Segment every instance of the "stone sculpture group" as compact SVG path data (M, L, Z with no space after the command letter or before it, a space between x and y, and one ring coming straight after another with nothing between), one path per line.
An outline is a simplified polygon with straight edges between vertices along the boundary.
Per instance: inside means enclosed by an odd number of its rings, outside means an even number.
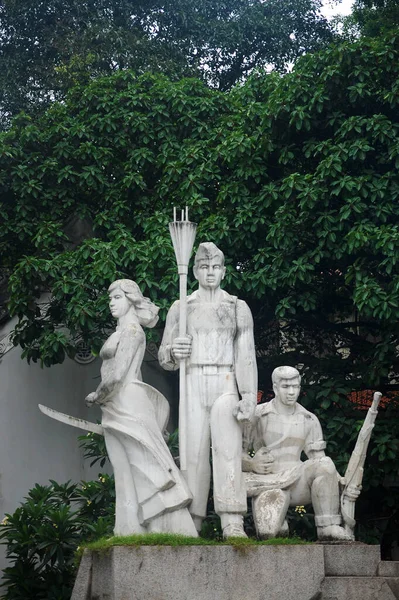
M211 241L199 244L194 263L194 276L198 283L198 290L173 304L169 311L159 352L159 363L167 370L184 369L184 404L180 403L179 437L181 454L184 458L181 471L177 467L164 440L163 432L170 414L167 400L155 389L141 381L141 367L146 345L143 327L154 327L158 320L158 308L143 295L135 282L126 279L114 281L108 289L111 315L117 320L117 326L102 348L101 381L96 391L87 396L86 404L100 404L102 411L102 429L115 476L116 494L115 534L122 535L151 532L168 532L197 537L205 517L212 472L215 511L220 517L224 538L244 537L243 516L247 510L247 496L252 498L253 516L258 537L267 538L289 534L286 516L289 506L313 504L318 539L348 541L354 539L354 504L360 492L363 464L379 398L377 393L344 478L340 477L331 459L326 456L322 430L318 418L298 403L301 379L298 369L286 366L276 368L272 375L274 399L257 407L257 373L252 315L246 303L222 290L220 285L225 275L224 254ZM47 414L76 426L90 428L90 424L46 409ZM179 273L187 277L187 268L178 257ZM183 307L185 323L181 328ZM308 460L300 460L303 451ZM91 431L100 431L94 424Z

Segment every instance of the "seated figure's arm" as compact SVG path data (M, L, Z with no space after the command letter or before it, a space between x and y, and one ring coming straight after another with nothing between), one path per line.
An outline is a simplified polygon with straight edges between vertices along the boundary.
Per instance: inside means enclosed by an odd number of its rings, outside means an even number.
M271 453L266 447L262 447L252 457L247 454L243 453L242 458L242 472L252 472L260 474L268 474L273 472L273 466L274 458Z
M267 474L272 472L272 464L274 459L269 450L265 447L262 435L261 422L259 417L256 413L254 419L250 422L243 425L243 441L242 464L242 472L252 472L260 474ZM249 451L254 452L253 456L249 455Z
M256 414L251 421L244 422L242 428L243 435L242 438L242 471L247 472L252 472L252 458L248 452L255 452L254 447L256 443L257 433L257 423L258 419Z
M243 452L242 455L242 471L245 472L253 472L253 466L252 457L247 452Z
M326 443L323 438L323 434L321 426L319 421L317 417L309 412L310 425L307 437L305 442L305 446L304 451L308 458L312 459L321 458L325 456Z
M179 367L179 363L175 359L172 353L172 345L174 340L178 333L179 319L179 305L176 301L171 307L168 312L163 336L158 355L160 365L166 370L177 370Z

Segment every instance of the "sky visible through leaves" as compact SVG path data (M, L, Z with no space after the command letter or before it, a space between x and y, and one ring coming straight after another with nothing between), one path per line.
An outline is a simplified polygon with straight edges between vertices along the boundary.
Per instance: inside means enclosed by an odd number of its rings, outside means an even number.
M340 3L332 5L331 4L330 0L326 0L323 4L322 13L328 18L332 17L338 14L347 15L351 13L352 8L353 0L343 0Z

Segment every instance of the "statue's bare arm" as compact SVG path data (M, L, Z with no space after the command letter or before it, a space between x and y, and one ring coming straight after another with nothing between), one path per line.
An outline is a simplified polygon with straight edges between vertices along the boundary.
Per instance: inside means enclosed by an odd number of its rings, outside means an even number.
M317 417L313 414L307 413L309 414L310 424L309 432L305 441L305 447L304 449L305 453L309 459L316 459L325 457L325 452L326 444L323 438L323 434L321 426L319 421Z
M235 355L235 372L237 384L241 399L237 407L236 416L239 421L249 421L253 416L256 405L257 397L257 371L254 339L253 330L253 319L249 308L244 301L237 300L237 330L234 347Z

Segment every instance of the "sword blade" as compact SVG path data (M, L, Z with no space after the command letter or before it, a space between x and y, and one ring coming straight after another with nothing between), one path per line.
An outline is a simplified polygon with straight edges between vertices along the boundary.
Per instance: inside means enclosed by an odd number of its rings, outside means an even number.
M104 435L104 431L102 426L79 418L73 417L40 404L39 403L39 408L41 412L49 417L61 422L69 425L75 427L91 432L96 433L100 435Z

